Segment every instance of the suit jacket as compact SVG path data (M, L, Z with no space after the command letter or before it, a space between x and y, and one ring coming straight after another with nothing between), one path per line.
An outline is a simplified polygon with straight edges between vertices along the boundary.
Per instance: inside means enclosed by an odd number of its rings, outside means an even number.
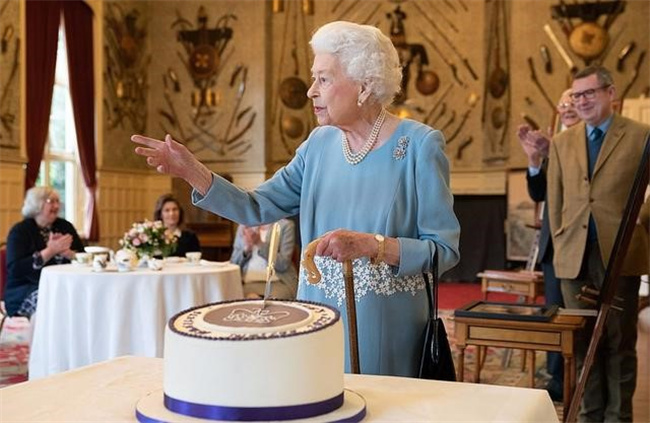
M604 265L607 267L644 146L644 141L650 130L650 126L629 119L615 114L607 132L590 181L588 174L588 164L585 122L579 123L555 136L550 148L548 180L548 207L550 224L555 252L554 267L558 278L572 279L578 277L586 247L589 216L593 215L597 231L600 250ZM649 266L648 232L646 226L636 225L622 269L622 275L640 275L648 273Z
M544 202L548 199L546 198L547 190L547 179L546 175L548 162L545 159L539 173L532 177L527 171L527 185L529 196L536 202ZM545 204L543 212L542 225L540 230L539 251L537 262L539 263L552 262L553 252L553 246L551 238L547 206L547 204Z
M7 238L7 270L8 275L5 293L5 300L7 311L10 316L15 314L26 297L39 287L41 268L33 269L33 253L42 250L47 246L40 233L40 229L33 218L27 218L12 227ZM74 227L71 223L58 217L51 226L52 232L72 235L73 239L71 249L75 251L83 251L83 244ZM71 263L68 259L63 258L59 259L53 258L43 265L46 266L61 263Z
M288 286L297 288L298 280L297 272L292 261L295 244L295 225L291 220L285 219L279 220L281 231L279 243L279 248L274 267L277 277ZM240 225L237 230L230 262L237 264L242 268L242 276L246 272L247 266L250 256L245 256L245 251L243 231L243 226ZM265 259L268 259L270 236L268 240L259 247L258 254Z

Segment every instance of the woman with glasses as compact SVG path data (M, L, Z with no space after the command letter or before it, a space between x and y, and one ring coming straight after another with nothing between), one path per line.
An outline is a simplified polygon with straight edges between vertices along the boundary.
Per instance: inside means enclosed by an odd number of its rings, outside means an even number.
M75 252L83 250L83 244L73 225L69 222L59 217L60 203L59 194L52 187L33 187L27 191L22 210L25 219L13 226L9 233L7 241L7 255L8 279L4 298L8 314L12 316L20 316L29 317L35 312L38 294L38 289L41 270L44 266L67 263L74 257Z

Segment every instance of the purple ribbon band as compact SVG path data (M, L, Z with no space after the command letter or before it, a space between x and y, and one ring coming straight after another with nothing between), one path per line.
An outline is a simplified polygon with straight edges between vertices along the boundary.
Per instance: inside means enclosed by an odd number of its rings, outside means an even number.
M233 407L217 406L193 403L180 400L164 395L164 405L169 410L183 415L214 420L243 421L293 420L294 419L307 418L329 413L341 407L344 402L344 392L330 399L313 403L292 406L270 407Z

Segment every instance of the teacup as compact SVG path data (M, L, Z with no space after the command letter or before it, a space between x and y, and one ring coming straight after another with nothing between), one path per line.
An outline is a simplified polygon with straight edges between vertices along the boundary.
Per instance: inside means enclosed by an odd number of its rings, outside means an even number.
M194 265L198 265L200 262L202 256L202 252L187 252L185 255L187 259L189 264Z
M162 261L154 258L147 260L147 267L151 270L152 270L158 271L163 269Z
M78 264L85 265L89 265L91 262L92 258L92 254L83 252L79 252L75 253L75 260Z
M103 271L106 269L108 262L108 255L104 254L95 254L93 258L93 270L99 272Z

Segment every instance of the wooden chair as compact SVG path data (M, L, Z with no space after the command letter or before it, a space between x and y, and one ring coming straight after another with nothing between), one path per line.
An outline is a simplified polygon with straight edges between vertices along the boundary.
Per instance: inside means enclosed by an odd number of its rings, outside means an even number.
M537 296L543 295L544 289L542 272L534 270L539 255L540 225L537 224L529 226L536 229L535 237L529 252L525 268L520 270L484 270L476 275L481 278L481 290L483 294L483 299L486 300L489 292L498 292L518 295L520 299L525 298L527 303L534 303Z
M521 302L534 303L537 296L544 294L544 284L543 273L534 269L538 258L539 250L540 231L541 225L537 224L530 226L536 229L536 234L528 255L525 268L520 270L485 270L476 275L481 278L481 288L483 295L483 300L487 300L488 292L497 292L511 294L518 296L517 302ZM479 376L486 357L485 347L480 346L477 352L478 374ZM524 357L522 361L522 371L525 371L526 359L527 354L530 357L531 365L534 370L535 360L534 351L530 352L524 351ZM504 355L502 363L503 367L508 367L512 354L512 350L508 349Z

